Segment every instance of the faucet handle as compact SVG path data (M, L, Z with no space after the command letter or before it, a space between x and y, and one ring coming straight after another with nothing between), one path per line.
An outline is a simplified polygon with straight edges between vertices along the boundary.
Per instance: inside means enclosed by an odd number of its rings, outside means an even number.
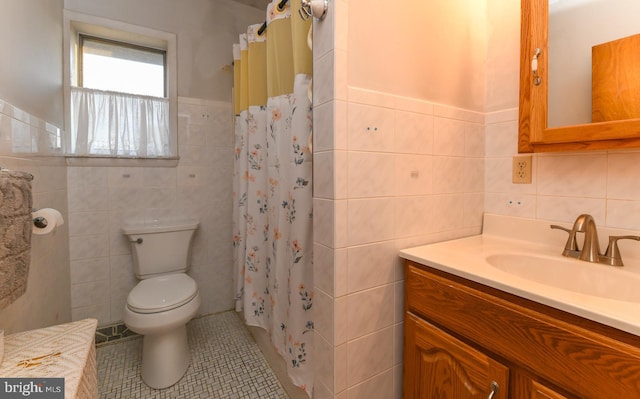
M609 243L605 254L601 257L601 261L610 265L615 266L623 266L623 263L620 252L617 242L623 239L630 239L640 241L640 236L609 236Z
M569 234L569 236L564 248L563 252L563 256L568 256L575 257L579 256L579 250L576 238L576 233L574 229L567 228L557 225L549 225L553 229L557 229L565 231Z

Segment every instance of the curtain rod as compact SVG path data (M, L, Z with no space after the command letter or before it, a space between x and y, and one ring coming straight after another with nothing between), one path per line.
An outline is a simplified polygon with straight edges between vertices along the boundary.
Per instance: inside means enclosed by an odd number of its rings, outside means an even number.
M283 11L285 5L287 4L288 0L281 0L279 4L277 5L278 11ZM257 35L262 35L266 29L267 27L267 22L265 21L262 25L257 32L259 34Z

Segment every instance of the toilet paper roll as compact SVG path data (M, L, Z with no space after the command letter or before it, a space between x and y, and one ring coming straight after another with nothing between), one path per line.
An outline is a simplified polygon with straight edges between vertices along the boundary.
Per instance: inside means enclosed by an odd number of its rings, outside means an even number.
M34 220L34 225L32 226L32 230L33 234L40 235L47 234L51 232L61 225L64 224L64 220L61 214L58 210L50 208L44 208L31 213ZM45 222L43 223L36 223L36 218L43 218ZM47 226L43 226L44 223Z

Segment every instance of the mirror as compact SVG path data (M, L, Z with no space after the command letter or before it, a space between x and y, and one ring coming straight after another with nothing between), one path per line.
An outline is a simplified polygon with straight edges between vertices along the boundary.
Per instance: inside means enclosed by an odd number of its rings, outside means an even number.
M592 122L592 54L592 47L626 37L639 34L640 28L637 23L640 15L640 3L636 0L521 0L521 39L519 152L562 151L640 147L640 119L609 120L604 122ZM539 47L540 53L537 59L537 73L541 78L540 84L535 86L532 68L533 55ZM616 57L598 55L595 60L606 60L609 66ZM626 83L617 87L629 87Z
M640 1L634 0L549 0L549 54L548 61L549 71L548 76L549 82L548 103L549 107L548 126L553 127L588 123L592 122L592 96L592 80L598 75L592 75L592 66L596 59L592 59L592 48L601 44L632 36L640 33L638 22L640 14Z

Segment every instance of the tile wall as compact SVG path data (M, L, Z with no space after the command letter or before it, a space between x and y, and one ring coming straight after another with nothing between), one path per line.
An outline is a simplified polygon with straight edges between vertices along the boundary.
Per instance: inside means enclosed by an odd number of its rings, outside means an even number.
M122 320L122 315L128 293L138 283L133 273L130 245L120 231L124 222L187 217L199 218L201 224L194 237L191 268L189 274L197 281L202 298L201 315L233 308L231 247L229 241L231 226L231 180L233 155L232 146L232 109L230 103L179 97L179 161L177 167L104 167L70 166L68 170L70 254L71 266L71 303L73 320L94 316L103 325Z
M314 360L316 367L315 398L354 399L374 397L401 398L403 315L403 272L397 252L400 248L480 233L484 203L485 115L478 113L349 85L351 79L348 62L349 0L336 0L326 21L314 24L314 80L330 83L314 87L314 220L327 221L314 224L314 273L316 322Z
M0 98L0 154L9 154L13 156L27 158L31 156L44 157L62 157L64 153L62 141L62 130L56 126L21 109Z
M533 182L527 185L511 184L511 161L517 142L517 109L487 115L486 177L486 212L572 223L579 214L586 213L593 215L598 225L616 228L640 230L640 176L637 172L637 167L640 163L640 150L625 150L573 153L535 154L533 161Z
M316 384L319 398L347 395L351 398L364 398L374 392L385 392L384 397L400 397L401 379L403 300L403 274L397 252L398 248L480 233L484 203L484 115L412 99L348 87L348 101L336 101L318 105L315 110L315 131L321 131L321 123L334 123L336 141L341 139L344 146L326 147L317 141L314 151L315 219L334 222L314 225L314 275L316 290L316 362L318 366Z

